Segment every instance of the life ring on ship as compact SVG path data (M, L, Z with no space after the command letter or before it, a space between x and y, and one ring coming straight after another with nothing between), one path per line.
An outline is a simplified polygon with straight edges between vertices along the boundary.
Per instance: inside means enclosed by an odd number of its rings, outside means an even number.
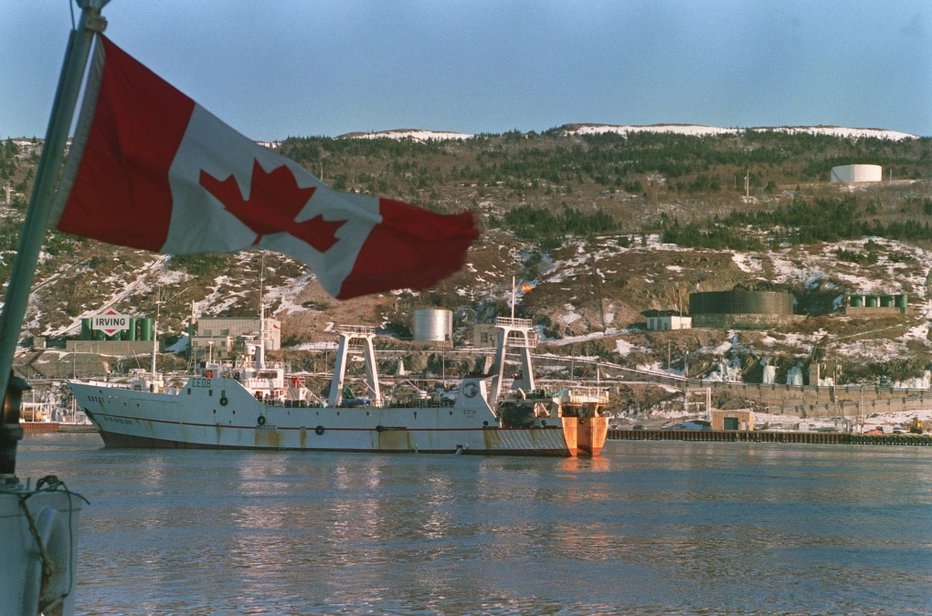
M224 395L220 397L219 402L221 406L226 406L228 403L228 398Z
M298 377L293 377L292 382L293 387L297 388L300 387L301 383L301 379Z
M315 433L318 435L323 435L325 431L324 427L322 425L318 425L315 429Z
M257 419L257 424L260 426L264 426L266 422L266 418L262 415L259 415Z
M32 531L40 545L44 549L41 560L37 558L27 561L28 579L41 580L38 597L38 607L41 612L51 611L56 605L61 606L60 601L70 593L74 583L74 572L72 568L75 549L71 530L72 516L52 506L42 506L34 517L34 524ZM49 564L50 575L46 577L42 564Z

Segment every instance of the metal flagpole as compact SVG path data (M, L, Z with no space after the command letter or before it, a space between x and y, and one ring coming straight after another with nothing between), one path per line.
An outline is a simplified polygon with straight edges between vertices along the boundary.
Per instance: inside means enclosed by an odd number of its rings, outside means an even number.
M45 141L27 211L0 318L0 391L5 392L0 429L0 484L16 483L15 470L17 441L22 438L22 429L19 424L19 404L22 394L29 386L24 379L12 376L12 364L31 288L34 280L36 264L47 228L53 193L61 170L65 144L74 115L94 35L104 30L106 22L99 13L109 0L76 0L82 11L78 28L71 31L51 113Z

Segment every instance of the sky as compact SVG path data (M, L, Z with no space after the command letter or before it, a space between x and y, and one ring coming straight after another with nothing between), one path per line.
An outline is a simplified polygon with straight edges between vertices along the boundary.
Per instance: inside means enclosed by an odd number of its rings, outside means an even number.
M927 0L617 0L603 1L415 0L112 0L102 11L108 22L106 36L238 131L255 140L276 140L291 136L337 136L350 132L409 128L470 133L540 132L569 123L636 125L682 123L726 127L835 125L856 128L878 128L932 137L932 3ZM72 19L68 0L3 0L0 24L0 138L44 136Z

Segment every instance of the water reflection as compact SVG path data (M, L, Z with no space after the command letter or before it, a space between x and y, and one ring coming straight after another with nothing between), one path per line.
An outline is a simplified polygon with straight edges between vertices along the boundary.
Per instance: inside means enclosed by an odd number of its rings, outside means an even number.
M929 606L924 592L932 566L932 484L925 450L700 443L612 442L601 459L526 459L459 456L110 451L93 448L51 449L60 468L70 468L69 486L92 499L82 520L79 614L209 613L557 613L921 613ZM43 469L51 448L26 446L22 466Z

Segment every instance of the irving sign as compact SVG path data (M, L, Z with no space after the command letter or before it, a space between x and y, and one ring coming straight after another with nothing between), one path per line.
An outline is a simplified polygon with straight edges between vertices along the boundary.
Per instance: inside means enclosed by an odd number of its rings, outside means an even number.
M92 329L102 331L108 336L113 336L116 332L128 330L130 326L130 316L120 314L112 309L108 309L105 313L93 316L91 325Z

